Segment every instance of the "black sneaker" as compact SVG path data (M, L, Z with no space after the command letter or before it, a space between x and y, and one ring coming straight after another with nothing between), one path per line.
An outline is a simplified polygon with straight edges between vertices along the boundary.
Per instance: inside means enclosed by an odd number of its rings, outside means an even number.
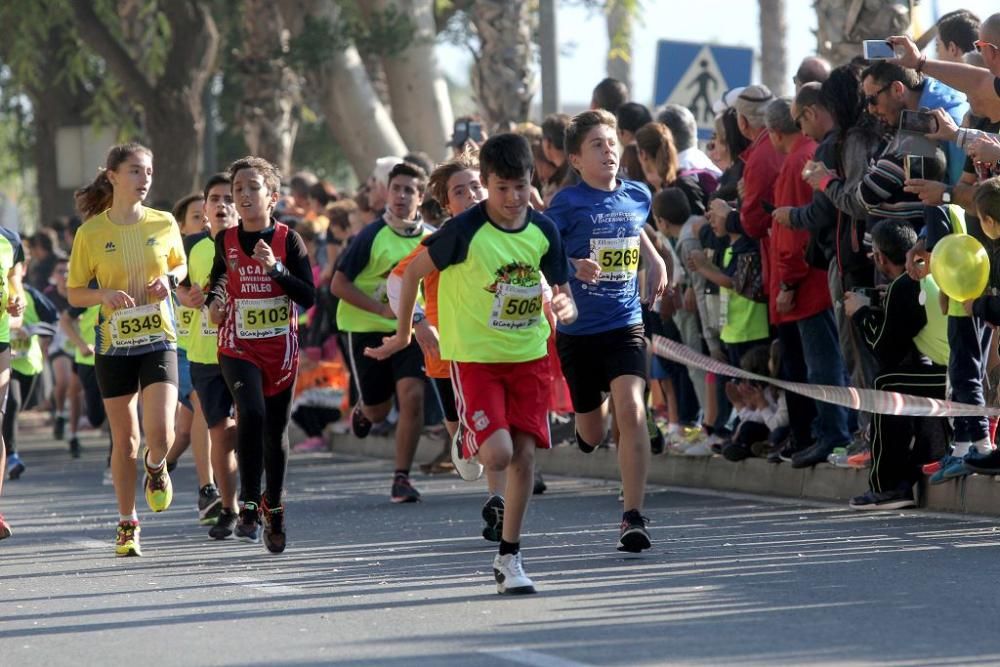
M236 527L238 515L229 508L222 508L216 522L210 529L208 534L212 539L221 540L229 539L233 534Z
M55 417L53 425L53 436L55 440L63 440L65 436L65 430L67 422L67 416L60 415Z
M728 460L733 462L737 462L752 457L753 453L749 447L742 443L726 442L721 449L722 456Z
M218 491L214 484L208 484L200 489L198 499L199 523L202 525L214 525L218 518L222 509L222 501Z
M821 463L825 463L834 448L820 443L816 443L809 447L795 454L791 458L792 467L797 469L811 467Z
M251 543L259 543L260 539L260 512L257 504L252 502L246 502L240 511L239 518L234 530L236 537L241 541Z
M365 417L361 409L361 404L359 403L354 408L351 415L351 426L354 436L362 439L367 437L373 426L371 421Z
M1000 449L995 449L985 454L974 453L972 452L964 458L965 467L971 471L980 474L995 475L1000 474Z
M491 495L482 508L482 516L486 524L482 532L483 537L488 541L495 542L501 542L504 508L504 498L498 495Z
M284 526L284 510L283 505L272 508L268 507L266 502L262 502L261 511L263 522L263 539L266 549L272 553L281 553L285 550L286 544L286 536Z
M73 458L80 458L82 450L82 448L78 437L74 436L69 439L69 449L70 453Z
M648 520L636 510L628 510L623 516L617 550L632 553L638 553L651 547L651 540L645 526Z
M412 485L408 476L400 474L394 477L393 483L391 489L391 502L397 504L419 502L421 498L420 494Z
M542 495L547 490L547 486L541 473L541 472L536 469L534 473L533 491L533 495Z
M849 504L850 508L856 510L893 510L916 507L916 503L911 489L906 491L875 492L870 490L864 494L853 498Z

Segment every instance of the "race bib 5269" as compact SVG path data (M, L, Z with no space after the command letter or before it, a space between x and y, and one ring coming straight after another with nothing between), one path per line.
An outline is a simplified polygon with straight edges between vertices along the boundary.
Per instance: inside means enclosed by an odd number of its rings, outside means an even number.
M598 279L603 282L620 282L632 279L637 273L640 254L639 250L640 242L639 236L634 237L590 239L591 258L599 264L601 273Z

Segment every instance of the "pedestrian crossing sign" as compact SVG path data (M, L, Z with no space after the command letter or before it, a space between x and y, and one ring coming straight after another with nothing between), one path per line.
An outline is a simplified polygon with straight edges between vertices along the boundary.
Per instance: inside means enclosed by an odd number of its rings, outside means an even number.
M654 95L654 104L658 106L669 103L679 104L690 109L698 124L700 139L708 139L714 128L714 114L711 106L729 89L750 85L755 51L750 48L665 40L658 40Z

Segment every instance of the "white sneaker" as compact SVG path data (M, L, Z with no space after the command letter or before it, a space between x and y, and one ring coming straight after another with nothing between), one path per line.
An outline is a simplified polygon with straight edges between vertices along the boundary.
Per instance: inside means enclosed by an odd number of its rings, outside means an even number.
M493 568L494 574L497 585L497 593L502 594L518 595L536 593L533 583L524 572L522 563L521 552L514 554L498 555L494 557Z
M475 457L469 459L462 458L460 440L462 433L461 424L453 437L452 437L450 453L452 463L462 479L466 481L475 481L483 477L484 467Z
M707 440L701 440L689 446L683 450L682 455L692 457L710 457L714 454Z

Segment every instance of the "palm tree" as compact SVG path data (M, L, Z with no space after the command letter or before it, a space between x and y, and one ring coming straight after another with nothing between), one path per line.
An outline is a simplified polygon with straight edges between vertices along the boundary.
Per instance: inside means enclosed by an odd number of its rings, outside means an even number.
M787 63L785 43L787 28L785 17L785 0L759 0L761 57L761 81L776 95L783 95L786 89L787 73Z
M510 124L521 122L528 117L531 100L535 91L534 55L532 38L535 16L529 0L476 0L470 9L470 17L478 38L479 48L474 54L472 84L485 120L489 128L507 128Z

